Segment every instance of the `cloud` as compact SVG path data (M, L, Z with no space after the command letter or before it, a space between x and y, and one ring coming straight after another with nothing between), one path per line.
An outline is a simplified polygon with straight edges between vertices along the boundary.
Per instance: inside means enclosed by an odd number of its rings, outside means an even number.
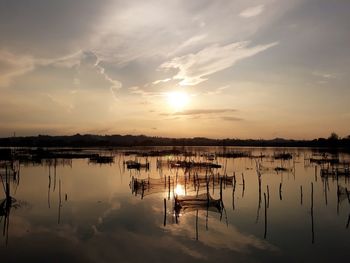
M216 90L206 92L205 95L217 95L222 93L222 92L230 87L230 85L226 85L221 87L214 89Z
M251 7L244 10L239 14L239 16L245 18L249 18L257 16L261 14L264 10L264 5L259 5L257 6Z
M237 110L233 109L194 109L192 110L188 110L180 112L177 112L173 114L176 115L192 115L209 114L214 114L230 112L234 112Z
M156 97L165 96L165 94L161 92L159 92L147 91L137 86L133 86L128 88L131 94L135 94L140 95L144 97Z
M316 82L319 84L323 85L327 84L333 80L337 79L338 76L336 74L325 72L314 71L313 73L312 71L312 75L316 77L317 78Z
M241 118L231 116L224 116L220 118L225 121L233 121L231 122L240 121L244 120Z
M162 64L159 68L168 69L178 69L178 73L172 78L175 79L180 80L180 85L196 85L208 79L207 76L230 67L241 60L255 55L278 44L277 42L272 43L265 45L260 45L253 47L248 47L249 43L247 40L243 42L235 42L224 46L220 46L217 44L207 47L194 54L193 53L178 57Z
M203 42L203 40L207 38L207 34L202 34L200 35L196 35L186 40L172 52L168 53L168 56L170 56L174 55L187 48L192 47L202 42Z
M14 78L15 78L35 70L40 67L53 67L73 69L77 70L78 75L87 69L91 69L90 74L95 72L98 74L102 75L105 80L110 83L110 88L113 95L115 96L116 91L120 89L122 86L121 82L112 78L106 73L104 68L99 63L99 59L95 53L91 51L87 51L79 50L70 54L61 57L51 58L36 58L26 55L18 55L5 50L0 50L0 87L5 87L10 85ZM72 80L74 84L78 86L81 85L81 78L76 78Z
M219 119L225 121L231 122L235 122L245 120L243 119L238 117L232 116L227 116L227 114L233 113L237 112L237 109L224 108L222 109L198 109L186 110L173 113L162 113L159 115L164 116L172 117L169 119L179 119L183 117L186 117L192 119Z
M58 98L55 96L51 94L46 94L46 95L51 102L64 110L68 112L70 112L74 109L74 105L71 103L67 103L67 102L63 100Z
M109 82L111 86L110 85L110 90L115 100L118 100L118 96L117 94L118 90L122 88L122 83L119 81L112 78L106 73L104 68L98 64L96 66L101 74L102 74L105 79L105 80Z
M35 63L43 66L47 66L51 65L59 67L69 68L73 68L75 66L80 66L82 60L89 55L89 52L85 52L81 50L77 51L70 54L59 57L48 59L37 59Z
M34 69L35 63L33 57L24 55L22 56L16 55L5 50L0 50L0 87L3 86L9 86L12 81L14 77L22 75Z
M155 85L156 85L160 83L165 83L171 80L170 78L166 78L166 79L157 80L153 82L151 83Z
M53 59L42 59L37 62L44 66L51 65L56 67L60 67L71 68L76 67L78 74L82 75L86 74L81 78L77 78L73 79L73 83L78 86L81 86L82 79L89 77L95 73L100 74L106 82L110 84L110 90L114 98L117 99L117 91L122 87L122 83L118 80L114 79L106 73L104 66L101 65L101 60L95 52L88 50L82 51L84 50L80 50L66 56L61 57Z
M329 73L325 72L322 72L314 71L312 74L317 77L320 77L324 79L333 79L337 78L336 74Z
M232 112L236 112L238 110L234 109L195 109L191 110L187 110L179 111L172 113L162 113L159 115L164 116L175 116L177 117L184 116L199 117L205 115L220 115L226 113Z

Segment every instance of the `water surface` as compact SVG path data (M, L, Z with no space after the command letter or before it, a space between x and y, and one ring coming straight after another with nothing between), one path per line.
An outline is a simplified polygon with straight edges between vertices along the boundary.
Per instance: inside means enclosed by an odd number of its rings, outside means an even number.
M213 161L223 166L211 171L201 170L188 172L181 168L171 168L166 165L157 168L157 159L167 160L186 159L180 156L147 157L151 169L128 170L122 162L136 159L146 163L146 157L127 156L122 151L113 150L114 162L110 164L95 164L86 159L43 161L39 164L21 163L19 179L10 181L11 195L15 199L8 215L1 216L0 256L2 262L194 262L234 261L239 262L304 262L308 261L331 262L350 258L349 228L350 206L344 188L350 188L348 178L343 176L329 176L327 180L319 175L321 168L329 168L331 164L310 162L310 158L321 158L325 156L309 149L237 148L226 148L225 151L246 151L257 158L229 158L218 157ZM235 174L236 181L235 186L228 183L222 185L222 200L224 208L221 212L203 209L180 211L178 218L174 210L174 196L196 196L207 191L202 184L198 191L189 181L185 187L182 179L190 174L201 176L215 174L231 176ZM132 179L148 179L161 182L170 177L174 185L169 189L166 185L141 193L132 190ZM219 148L198 147L186 149L198 154L187 159L204 160L203 153L224 151ZM220 183L208 186L211 198L220 199ZM291 153L293 158L289 160L274 159L275 154L283 152ZM341 163L350 161L348 154L328 154L328 159L335 155ZM0 201L6 197L3 190L0 195ZM257 159L258 154L266 156ZM4 180L4 168L1 173ZM166 212L164 208L164 199L166 204Z

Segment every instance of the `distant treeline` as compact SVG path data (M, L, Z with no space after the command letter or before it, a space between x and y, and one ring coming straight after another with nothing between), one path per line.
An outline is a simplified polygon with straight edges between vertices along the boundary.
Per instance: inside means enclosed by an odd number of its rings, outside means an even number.
M20 147L122 147L145 146L254 146L291 147L325 147L350 149L350 135L345 138L340 138L337 134L333 133L327 138L320 138L312 140L294 140L279 138L269 140L255 139L212 139L200 137L188 138L177 138L151 137L143 135L92 135L88 134L84 135L77 134L72 136L55 136L41 135L37 136L0 138L0 147L9 147L13 146Z

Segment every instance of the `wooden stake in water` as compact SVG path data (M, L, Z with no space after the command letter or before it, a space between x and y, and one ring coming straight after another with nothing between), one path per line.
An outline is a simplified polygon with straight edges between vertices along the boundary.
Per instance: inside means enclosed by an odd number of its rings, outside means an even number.
M262 177L258 176L258 183L259 197L259 205L260 207L261 199L261 178Z
M279 190L279 195L281 201L282 199L282 183L280 183Z
M242 199L244 196L245 186L245 182L244 175L242 172L242 186L243 184L242 192Z
M207 204L209 204L209 180L210 179L206 178L206 186L207 200Z
M267 231L267 204L266 195L264 192L264 203L265 219L265 226L264 235L264 239L266 239Z
M314 244L314 221L313 206L313 184L311 181L311 220L312 230L311 228L312 232L312 244Z
M170 176L168 176L168 200L170 200Z
M196 212L196 240L198 240L198 209Z
M302 206L303 202L303 193L302 184L300 187L300 203Z
M317 183L317 166L315 166L315 180Z
M220 199L222 202L222 184L223 180L224 179L220 178Z
M339 185L337 180L337 215L339 215L339 210L340 196L340 190Z
M58 212L58 224L60 224L61 210L62 203L61 194L61 181L59 178L59 197Z
M141 183L142 187L142 192L141 199L143 199L144 195L145 186L144 181L143 179L142 181L142 185Z
M167 209L166 202L166 198L164 198L164 222L163 223L165 228L166 224L166 217Z
M327 182L328 178L326 178L324 182L324 189L325 197L325 201L326 207L328 205L327 190Z
M269 204L270 196L269 191L269 187L267 184L267 208L269 208Z
M232 205L234 211L235 209L235 191L236 185L235 176L234 179L233 184L232 199Z

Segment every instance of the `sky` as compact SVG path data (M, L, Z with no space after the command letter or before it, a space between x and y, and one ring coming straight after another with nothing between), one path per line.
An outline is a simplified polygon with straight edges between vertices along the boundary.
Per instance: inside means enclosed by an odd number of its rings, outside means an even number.
M279 137L301 139L328 137L332 131L344 137L350 134L350 18L350 1L346 0L265 0L261 1L251 0L138 0L74 0L0 0L0 137L46 134L52 135L91 134L143 134L153 136L182 137L235 138L260 138L269 139Z

